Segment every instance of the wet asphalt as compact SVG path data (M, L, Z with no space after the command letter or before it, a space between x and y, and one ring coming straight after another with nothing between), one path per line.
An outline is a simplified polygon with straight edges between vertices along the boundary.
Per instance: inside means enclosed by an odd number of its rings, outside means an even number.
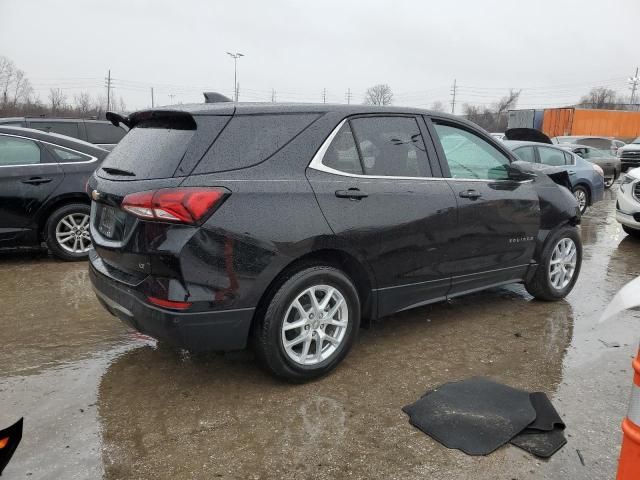
M90 287L86 263L62 263L39 251L0 252L0 335L0 429L24 416L24 438L2 478L56 479L327 478L442 479L613 479L621 438L620 423L626 411L632 377L630 364L640 335L640 311L629 311L601 325L598 317L618 289L640 273L640 243L624 235L614 218L616 185L583 219L584 262L578 284L565 301L550 303L535 302L520 285L496 289L389 317L360 332L359 341L336 372L316 382L295 386L276 381L257 367L249 352L197 356L171 350L131 331L100 307ZM478 375L487 376L518 388L547 392L567 425L567 445L548 461L541 461L510 445L486 457L472 457L444 447L411 426L401 408L437 385Z

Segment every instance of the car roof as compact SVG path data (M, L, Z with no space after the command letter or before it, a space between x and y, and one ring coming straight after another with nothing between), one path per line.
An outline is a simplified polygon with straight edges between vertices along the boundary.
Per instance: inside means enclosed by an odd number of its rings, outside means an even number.
M62 135L55 133L48 133L40 130L20 127L8 126L4 126L0 124L0 134L5 134L16 135L46 142L69 148L78 150L82 152L101 152L108 153L108 151L95 145L75 138Z
M454 118L459 121L461 119L445 113L412 107L390 106L376 106L351 104L299 103L243 102L235 104L230 102L186 104L158 107L151 110L174 111L182 111L197 115L253 114L268 113L319 113L338 112L349 115L379 113L418 114Z

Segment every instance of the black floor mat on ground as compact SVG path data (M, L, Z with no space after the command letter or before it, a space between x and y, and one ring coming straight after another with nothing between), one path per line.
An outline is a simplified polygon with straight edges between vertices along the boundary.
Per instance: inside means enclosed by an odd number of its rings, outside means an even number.
M487 455L510 440L522 431L536 419L536 412L531 403L529 393L500 384L484 378L476 377L463 381L445 384L427 393L415 403L404 407L403 411L409 415L410 423L447 447L459 449L470 455Z
M535 392L530 394L530 399L533 406L536 411L536 419L522 432L511 440L510 443L538 457L547 458L551 456L567 443L563 433L565 425L545 393L541 392Z

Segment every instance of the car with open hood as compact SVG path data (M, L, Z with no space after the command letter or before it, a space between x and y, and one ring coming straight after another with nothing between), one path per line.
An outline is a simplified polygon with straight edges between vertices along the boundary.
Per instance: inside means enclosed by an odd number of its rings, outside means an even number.
M521 283L538 299L552 301L566 297L578 278L582 257L578 202L564 185L565 171L555 178L529 168L501 143L474 124L451 115L404 107L314 104L250 104L221 102L146 110L128 116L108 115L116 123L125 122L131 129L88 182L92 200L90 228L94 247L90 253L90 278L101 305L131 327L171 345L193 351L227 351L253 346L260 364L276 375L296 382L315 378L332 370L347 356L362 322L499 285Z

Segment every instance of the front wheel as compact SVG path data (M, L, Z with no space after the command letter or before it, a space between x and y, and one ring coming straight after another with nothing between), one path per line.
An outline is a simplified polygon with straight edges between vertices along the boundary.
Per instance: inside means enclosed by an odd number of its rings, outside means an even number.
M573 288L577 280L580 271L582 258L582 244L577 228L567 226L561 228L550 236L542 251L539 264L533 277L525 283L526 290L537 299L547 301L555 301L564 298Z
M313 266L299 271L284 282L274 294L263 316L259 319L254 331L256 354L261 364L277 376L295 382L302 382L322 376L335 368L347 354L353 344L359 327L360 317L360 306L357 291L351 280L342 272L336 268L325 266Z
M589 194L586 188L582 186L578 186L573 189L574 195L578 203L581 214L584 214L587 210L589 198Z
M68 204L57 209L52 213L47 222L45 227L46 241L48 247L52 254L58 258L67 261L83 260L87 257L91 244L91 240L89 234L89 227L90 207L85 204Z

